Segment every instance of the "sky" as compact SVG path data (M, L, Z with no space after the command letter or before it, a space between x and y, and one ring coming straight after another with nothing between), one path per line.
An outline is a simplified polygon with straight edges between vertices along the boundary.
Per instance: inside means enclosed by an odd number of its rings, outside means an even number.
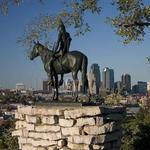
M106 17L114 16L117 12L110 4L108 1L101 1L102 9L100 15L87 14L85 18L91 26L91 32L86 33L84 36L74 37L74 31L70 28L66 30L71 34L72 39L71 43L70 50L79 50L86 54L88 58L88 68L90 68L91 64L96 63L100 66L101 74L104 67L108 67L114 70L115 77L115 81L121 80L121 74L127 73L131 75L132 84L136 84L137 81L150 81L150 64L147 63L146 58L148 56L150 56L150 31L146 30L147 33L145 37L143 42L139 44L136 41L126 46L122 44L122 39L116 35L113 28L108 24L106 24ZM41 4L36 1L26 0L18 7L12 5L10 9L7 16L0 15L0 88L15 88L16 83L24 83L28 89L29 88L41 89L43 80L47 79L47 76L44 70L43 65L39 57L33 61L30 61L27 55L27 48L20 45L16 42L18 37L23 35L26 25L30 24L33 19L41 14L56 14L63 8L59 1L53 0L45 2L45 4ZM65 78L71 78L70 74L65 76ZM57 36L54 36L54 41L57 40Z

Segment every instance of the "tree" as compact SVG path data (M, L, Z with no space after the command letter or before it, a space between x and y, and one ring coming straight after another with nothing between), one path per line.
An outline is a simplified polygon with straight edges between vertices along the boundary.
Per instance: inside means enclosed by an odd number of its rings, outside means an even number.
M30 48L32 45L34 40L40 40L44 37L47 45L48 44L49 44L47 39L48 35L48 33L54 29L58 26L59 20L61 18L67 27L68 26L74 26L74 27L76 31L76 35L83 34L88 31L90 31L90 27L88 23L85 20L85 14L89 12L94 14L97 13L98 15L101 9L99 2L99 0L73 0L69 1L61 0L60 3L62 2L63 8L59 13L54 16L54 15L49 14L45 15L41 15L33 20L27 27L25 30L25 32L17 41L26 46ZM21 0L1 0L0 3L0 8L3 14L7 14L8 13L8 9L11 4L19 5L23 3L23 1ZM44 0L36 0L42 2L44 3Z
M56 16L46 15L41 16L37 18L28 26L25 33L18 41L24 44L24 45L31 46L34 39L35 40L40 39L44 34L46 38L48 32L49 32L56 27L58 23L58 19L61 17L64 21L66 25L71 26L72 24L77 31L76 35L83 34L88 31L90 31L90 27L89 25L85 20L85 14L90 12L94 14L97 13L99 14L101 9L101 4L100 6L99 0L77 0L67 1L63 0L59 2L61 3L62 1L64 6L60 13L56 14ZM124 43L127 44L131 42L132 41L139 41L143 40L145 33L145 29L149 27L150 25L150 4L147 3L143 0L112 0L112 5L116 8L118 12L117 16L113 18L109 17L108 19L109 21L115 29L116 34L124 38ZM8 9L11 4L17 5L17 6L23 3L23 1L21 0L1 0L0 3L0 9L3 14L7 14L8 13ZM37 0L38 3L38 1L44 3L44 0Z
M150 26L150 5L146 4L147 3L143 1L145 0L118 0L113 2L113 5L115 5L118 11L118 16L112 19L113 18L109 18L111 23L116 29L116 34L124 38L124 43L127 44L131 42L132 41L142 41L145 34L145 29Z
M125 119L122 126L123 130L122 146L121 149L124 150L144 150L149 150L150 148L150 142L149 144L150 136L150 114L149 110L147 110L141 109L137 114L136 116L128 117Z

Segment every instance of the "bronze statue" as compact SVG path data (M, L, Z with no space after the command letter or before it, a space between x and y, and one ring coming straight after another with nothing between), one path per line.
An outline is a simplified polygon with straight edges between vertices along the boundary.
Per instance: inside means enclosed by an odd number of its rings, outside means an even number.
M59 22L59 26L58 28L59 32L57 42L54 49L55 49L55 51L54 55L50 61L49 64L51 69L50 70L50 80L49 84L53 86L54 84L53 76L55 76L55 68L53 67L53 63L57 58L62 57L68 52L69 52L69 49L71 41L72 40L69 33L67 32L64 24L60 18ZM61 80L59 81L59 85L62 85L63 83L63 74L61 74Z
M72 51L67 53L61 57L59 57L53 61L53 67L55 71L54 76L55 80L55 84L54 85L56 89L56 93L54 93L53 100L58 101L58 86L59 88L58 79L58 75L61 74L72 73L72 75L75 85L75 97L77 102L78 96L78 72L81 71L82 87L83 94L84 92L85 94L88 87L87 72L87 67L88 61L87 56L86 56L82 53L79 51ZM51 50L50 50L38 42L36 42L32 50L30 55L30 59L32 60L37 57L40 56L44 65L44 68L50 80L51 73L51 69L50 62L53 57L55 52Z

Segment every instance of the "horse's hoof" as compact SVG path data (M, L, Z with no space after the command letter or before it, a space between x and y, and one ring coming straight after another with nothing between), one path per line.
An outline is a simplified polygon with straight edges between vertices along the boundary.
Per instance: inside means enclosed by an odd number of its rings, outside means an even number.
M60 100L57 98L53 98L53 101L58 102Z
M59 82L59 86L62 86L63 84L63 80L60 80Z
M75 97L75 102L78 102L78 97L79 96Z

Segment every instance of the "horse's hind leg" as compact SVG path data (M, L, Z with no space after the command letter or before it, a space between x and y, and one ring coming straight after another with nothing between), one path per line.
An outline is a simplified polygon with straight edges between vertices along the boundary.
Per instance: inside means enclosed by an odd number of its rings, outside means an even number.
M59 100L58 93L58 75L55 74L54 77L55 77L55 81L54 85L56 90L55 93L54 97L53 98L54 101L58 101Z
M73 72L72 74L74 82L75 90L75 100L77 103L78 99L78 87L79 81L77 76L77 72Z

